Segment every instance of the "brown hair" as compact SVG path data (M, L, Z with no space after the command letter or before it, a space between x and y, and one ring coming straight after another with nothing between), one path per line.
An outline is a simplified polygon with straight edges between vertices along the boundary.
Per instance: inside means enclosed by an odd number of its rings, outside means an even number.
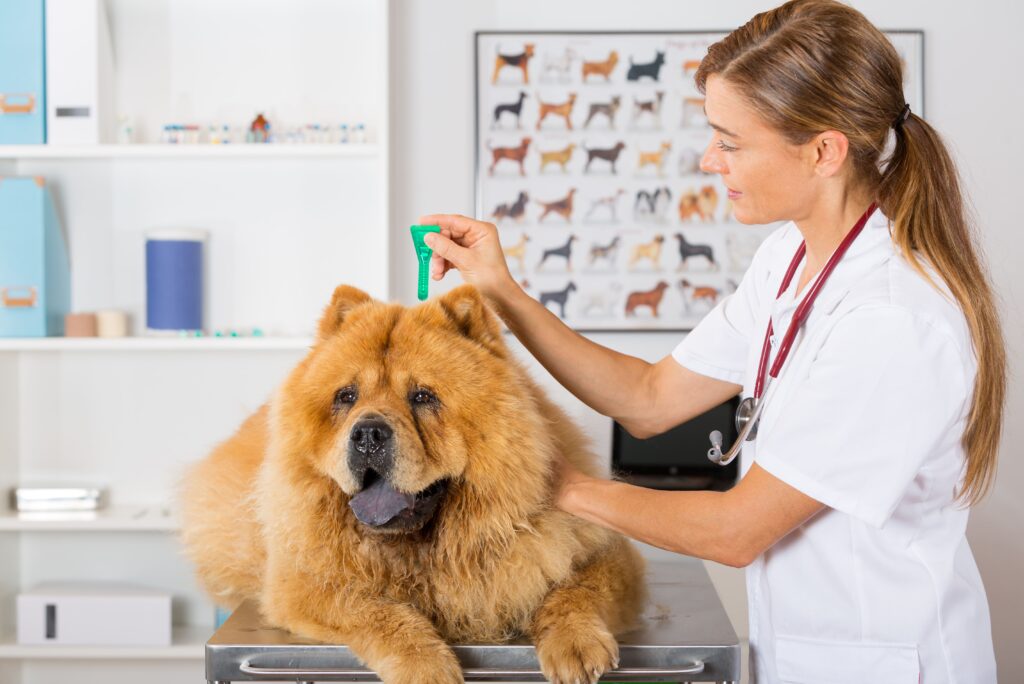
M940 273L966 317L979 363L967 425L961 441L966 454L963 485L956 497L970 506L980 500L991 487L1002 427L1006 381L1006 352L993 291L974 243L974 231L966 213L958 173L940 135L924 120L912 113L895 131L895 149L883 172L878 167L890 130L904 111L903 64L891 42L858 11L835 0L794 0L758 15L710 47L694 77L698 89L704 94L707 78L715 73L741 92L759 115L793 144L804 144L824 130L838 130L848 137L852 184L868 189L892 224L893 239L910 265L942 292L922 267L922 259Z

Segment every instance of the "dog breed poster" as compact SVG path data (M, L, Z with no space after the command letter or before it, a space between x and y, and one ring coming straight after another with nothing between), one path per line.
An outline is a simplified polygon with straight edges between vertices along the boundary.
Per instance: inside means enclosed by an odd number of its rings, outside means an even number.
M743 225L734 220L727 190L718 175L701 172L700 161L712 135L693 76L708 47L727 32L480 32L476 33L476 217L496 223L510 269L524 289L577 330L688 330L737 286L761 242L779 225ZM923 112L923 34L918 31L887 32L904 61L906 98L915 112Z

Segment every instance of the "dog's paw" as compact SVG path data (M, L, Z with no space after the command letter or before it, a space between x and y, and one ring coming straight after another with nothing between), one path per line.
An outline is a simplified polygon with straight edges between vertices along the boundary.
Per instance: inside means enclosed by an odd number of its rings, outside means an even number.
M442 657L436 658L414 657L388 658L389 662L382 665L377 671L383 684L420 684L426 680L434 684L464 684L462 669L454 654L449 653Z
M544 676L553 684L595 684L603 674L617 666L619 658L618 643L612 634L602 625L595 625L585 629L571 629L553 630L535 646Z

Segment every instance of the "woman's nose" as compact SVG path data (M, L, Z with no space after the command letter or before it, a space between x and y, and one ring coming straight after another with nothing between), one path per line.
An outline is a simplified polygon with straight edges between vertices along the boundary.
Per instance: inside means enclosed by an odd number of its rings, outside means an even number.
M712 173L723 174L727 170L721 153L714 149L713 143L710 143L706 149L704 154L701 159L700 164L700 169L706 173Z

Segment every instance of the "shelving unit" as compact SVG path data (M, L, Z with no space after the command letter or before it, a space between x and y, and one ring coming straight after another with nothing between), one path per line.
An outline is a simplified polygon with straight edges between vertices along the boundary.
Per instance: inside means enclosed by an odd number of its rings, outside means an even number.
M20 160L81 159L172 159L241 158L245 159L302 158L372 158L380 156L380 146L376 144L333 144L108 144L84 146L17 145L0 145L0 159Z
M260 407L312 344L315 325L336 284L351 284L382 300L389 297L389 0L217 0L107 0L116 65L115 90L118 113L134 117L137 144L0 146L0 175L43 176L52 190L70 249L73 310L121 309L128 312L131 337L115 339L0 339L0 612L0 681L4 684L113 684L203 681L203 644L212 632L214 612L180 546L176 485L187 467L232 434L244 418ZM173 644L166 648L32 647L16 645L14 601L18 591L55 579L127 581L172 594ZM195 227L210 231L205 255L206 327L211 330L262 328L264 337L151 337L145 335L144 236L149 229ZM365 122L369 142L337 144L158 144L156 140L163 123L246 123L261 111L274 124ZM108 487L111 505L91 518L48 520L6 511L6 492L13 485L46 481L89 482Z
M184 626L172 629L172 645L163 647L99 647L77 646L18 646L14 634L7 634L0 638L0 659L34 660L201 660L204 656L204 646L213 631L210 627Z
M248 350L306 350L314 343L311 337L166 337L140 337L110 338L0 338L0 352L95 352L168 351L213 351L236 352Z
M20 513L7 510L0 514L0 532L61 532L74 531L85 532L140 531L159 531L174 532L179 530L180 522L174 511L164 506L153 505L112 506L95 512L67 513Z

